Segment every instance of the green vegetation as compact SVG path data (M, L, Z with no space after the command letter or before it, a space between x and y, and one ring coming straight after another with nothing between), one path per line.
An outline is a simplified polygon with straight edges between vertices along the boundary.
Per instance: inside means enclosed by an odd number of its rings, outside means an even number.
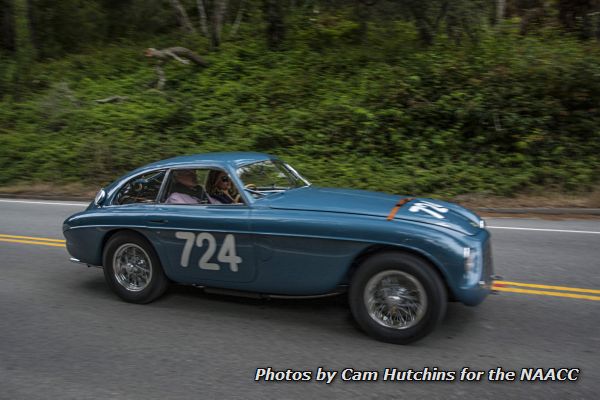
M250 12L236 36L223 41L218 51L209 52L209 40L196 33L184 35L177 27L155 29L160 32L101 43L76 48L76 53L60 50L53 39L30 64L8 51L0 52L0 186L28 182L64 184L83 181L95 188L142 164L172 156L202 152L244 150L268 152L283 157L316 184L370 189L390 192L449 196L461 193L485 193L503 195L547 189L586 192L600 182L600 48L596 40L585 41L552 25L539 27L534 34L520 35L518 19L503 21L500 26L480 26L476 40L459 40L440 31L431 45L423 45L413 22L399 18L382 22L373 16L363 27L349 11L325 9L309 18L299 11L286 16L286 38L275 51L263 35L264 25L256 22L259 11ZM163 90L155 89L154 61L143 56L144 47L160 48L179 45L193 49L211 63L207 69L174 61L164 64L166 82ZM95 100L117 95L127 97L124 101L99 103ZM94 29L83 27L90 36Z

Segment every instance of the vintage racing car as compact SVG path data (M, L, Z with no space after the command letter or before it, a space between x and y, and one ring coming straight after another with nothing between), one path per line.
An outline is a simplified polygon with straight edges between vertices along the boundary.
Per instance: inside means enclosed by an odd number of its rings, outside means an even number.
M447 202L366 191L315 187L290 166L276 157L259 153L210 153L178 157L150 164L125 175L101 190L85 211L73 215L64 222L63 231L72 261L103 267L107 283L116 294L129 303L148 303L163 294L170 282L193 285L234 294L265 296L317 296L347 291L351 312L362 329L379 340L403 344L416 340L431 332L444 316L448 299L473 306L479 304L490 292L492 281L492 261L490 236L482 219L467 209Z

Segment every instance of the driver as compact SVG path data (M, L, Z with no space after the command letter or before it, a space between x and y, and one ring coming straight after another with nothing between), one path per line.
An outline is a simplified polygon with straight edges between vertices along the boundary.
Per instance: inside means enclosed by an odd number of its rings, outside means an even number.
M198 184L196 171L189 169L173 170L173 183L170 194L166 201L167 204L199 204L206 200L206 193L202 186Z

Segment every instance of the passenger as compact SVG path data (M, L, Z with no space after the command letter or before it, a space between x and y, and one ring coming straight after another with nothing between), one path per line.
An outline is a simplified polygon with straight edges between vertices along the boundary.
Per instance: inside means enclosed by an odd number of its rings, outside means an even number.
M230 204L236 202L231 193L233 185L229 176L223 171L212 170L210 173L208 178L207 189L210 201L214 204Z
M206 193L202 186L198 184L197 179L196 170L191 170L184 169L173 171L173 183L171 189L171 193L165 202L168 204L198 204L206 202Z

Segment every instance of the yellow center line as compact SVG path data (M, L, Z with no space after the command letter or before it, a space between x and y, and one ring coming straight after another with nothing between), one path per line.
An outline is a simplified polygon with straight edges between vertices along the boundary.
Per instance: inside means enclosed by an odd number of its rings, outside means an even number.
M541 295L559 297L564 297L589 300L600 301L600 296L586 295L577 294L562 292L554 292L538 290L533 290L513 288L501 287L492 286L494 290L508 292L521 293Z
M495 288L495 289L499 289L500 287L504 287L504 285L522 287L526 287L540 289L548 289L562 291L576 292L587 293L600 294L600 290L592 289L588 289L569 287L538 284L522 283L518 282L506 281L494 281Z
M65 243L65 240L59 239L46 238L36 237L23 236L15 235L0 234L0 239L14 239L27 240L44 241L48 242Z
M18 243L40 245L58 247L65 247L65 244L61 243L46 242L42 241L24 240L12 239L0 238L0 242Z
M600 290L539 284L526 283L510 281L494 281L492 288L497 291L531 294L560 297L600 301ZM40 245L56 247L65 247L66 240L39 237L35 237L16 235L0 234L0 242ZM549 289L547 290L535 290L537 289ZM588 294L577 294L579 293L590 293ZM522 289L524 288L534 288L532 289ZM599 294L598 296L593 294Z

